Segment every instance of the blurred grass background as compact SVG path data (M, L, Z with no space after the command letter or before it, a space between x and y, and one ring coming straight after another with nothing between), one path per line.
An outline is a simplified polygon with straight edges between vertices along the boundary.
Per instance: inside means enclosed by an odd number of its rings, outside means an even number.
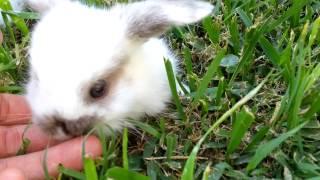
M125 130L122 137L104 137L102 132L99 133L104 147L103 157L96 161L86 158L84 172L76 172L61 166L59 179L106 179L106 177L117 179L263 179L271 178L282 179L320 179L320 125L319 120L320 100L319 85L320 67L319 62L320 58L320 0L267 0L263 1L247 0L211 0L216 7L212 15L196 25L173 28L166 34L173 50L181 57L183 72L176 77L172 74L169 61L165 61L169 80L187 84L191 92L179 97L172 83L173 100L167 111L157 117L147 117L142 121L131 121L137 126L136 130ZM0 92L23 93L23 85L26 80L28 42L30 38L30 30L39 17L35 12L12 12L7 0L1 0L0 6L5 25L1 29L4 35L4 41L0 48ZM117 2L113 0L87 0L86 3L98 6L109 6ZM7 21L10 16L14 22Z

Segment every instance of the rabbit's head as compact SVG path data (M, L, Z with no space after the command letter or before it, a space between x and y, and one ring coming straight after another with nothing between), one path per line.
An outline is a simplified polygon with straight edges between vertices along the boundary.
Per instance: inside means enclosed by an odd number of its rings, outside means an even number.
M147 83L141 80L130 77L130 73L138 74L140 70L133 65L140 62L130 62L134 59L145 58L145 57L132 58L148 39L161 35L172 25L182 25L195 22L208 15L213 8L208 2L189 0L152 0L133 3L126 5L117 5L109 9L99 9L92 7L88 7L77 2L71 2L67 0L58 0L50 6L38 4L36 0L30 0L39 9L44 9L43 16L33 31L30 52L30 79L27 85L27 98L33 111L33 122L39 125L46 131L57 138L64 138L81 134L95 123L102 122L116 130L125 125L125 119L138 117L144 113L144 109L152 108L160 110L161 108L151 104L144 107L138 105L145 101L146 95L136 93L140 87L132 88L132 82ZM149 88L151 93L154 87L146 85L142 88ZM42 2L55 1L51 0L43 1L37 0Z

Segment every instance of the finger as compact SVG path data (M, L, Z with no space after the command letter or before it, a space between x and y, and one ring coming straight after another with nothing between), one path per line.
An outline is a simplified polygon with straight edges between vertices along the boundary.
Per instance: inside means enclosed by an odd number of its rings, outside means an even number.
M0 29L0 46L2 44L3 40L3 35Z
M58 176L58 165L62 163L65 167L77 170L81 170L83 165L82 162L82 148L83 138L79 137L55 146L48 149L47 156L47 165L48 171L51 176ZM44 151L40 151L42 152L37 152L26 155L20 156L4 159L0 159L0 171L6 168L16 168L21 169L28 179L44 179L43 164ZM87 139L85 148L87 153L94 157L101 155L102 151L100 142L96 137L92 136Z
M29 128L27 125L16 125L18 126L2 127L0 125L0 158L12 156L16 155L16 154L23 144L23 139L27 139L30 140L30 143L26 150L28 151L26 152L33 152L41 150L47 147L47 146L51 146L56 144L62 142L57 140L52 139L37 126L31 124Z
M26 180L26 179L22 171L18 169L11 168L7 168L9 169L6 169L0 172L0 180Z
M26 100L23 96L6 94L0 94L0 125L9 125L22 124L26 124L31 118L31 111L28 104Z

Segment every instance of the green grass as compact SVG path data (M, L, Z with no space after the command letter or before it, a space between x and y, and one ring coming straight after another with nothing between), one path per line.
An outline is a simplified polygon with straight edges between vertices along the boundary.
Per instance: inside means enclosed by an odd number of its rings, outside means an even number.
M175 52L180 56L185 70L180 76L174 78L169 61L164 62L166 66L173 96L173 100L166 113L154 118L146 117L142 122L132 121L141 132L124 134L118 137L104 137L103 132L98 133L104 149L102 158L94 162L86 157L84 171L77 172L60 167L60 178L87 179L104 179L108 177L119 179L199 179L258 179L262 178L299 179L317 178L320 174L320 124L319 120L320 102L320 66L319 62L320 58L320 2L316 0L284 0L280 2L275 0L256 1L218 0L211 2L217 5L212 15L196 25L172 29L167 35ZM6 27L2 28L6 38L0 49L0 92L19 93L23 92L23 84L27 62L27 47L29 40L29 30L32 26L32 22L38 17L36 13L17 13L1 3L3 16L10 15L15 17L13 24L6 23ZM191 91L184 96L179 96L175 81L186 84ZM109 5L116 1L89 0L88 4Z

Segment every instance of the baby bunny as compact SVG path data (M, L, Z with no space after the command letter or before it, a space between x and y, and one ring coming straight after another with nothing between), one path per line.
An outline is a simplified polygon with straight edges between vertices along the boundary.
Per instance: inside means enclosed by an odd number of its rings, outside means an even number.
M164 58L170 59L176 72L178 61L168 48L164 40L156 38L174 25L183 25L196 22L200 20L211 13L213 6L207 2L195 0L150 0L137 2L125 5L119 4L107 9L100 9L93 7L89 7L80 3L66 0L59 0L49 6L41 4L37 9L44 10L42 18L33 31L30 50L30 79L27 85L27 92L26 96L33 111L33 122L56 138L61 139L83 134L89 128L98 123L105 124L114 130L119 130L123 127L129 125L127 119L132 118L136 119L144 115L155 115L165 109L166 103L170 101L171 95L164 64ZM31 0L33 5L38 0Z

